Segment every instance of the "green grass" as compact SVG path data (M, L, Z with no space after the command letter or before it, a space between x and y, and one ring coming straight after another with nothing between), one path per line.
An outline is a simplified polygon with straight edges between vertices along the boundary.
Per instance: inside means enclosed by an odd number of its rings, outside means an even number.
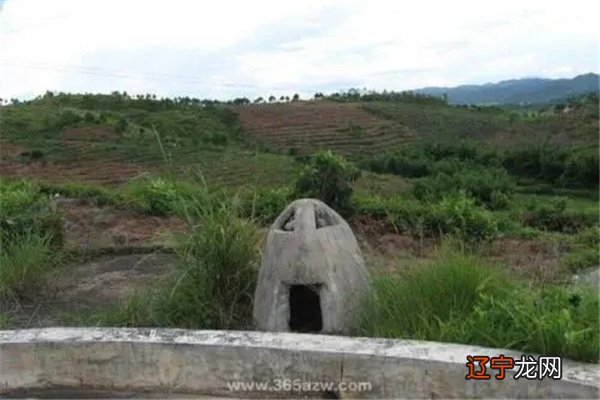
M422 104L407 102L374 102L365 104L363 108L367 111L381 117L399 122L416 134L418 138L427 141L443 141L470 140L483 141L505 147L512 147L516 145L527 143L540 143L546 140L563 139L567 138L572 143L581 143L586 144L597 143L598 118L586 119L576 112L566 115L554 114L541 118L531 119L526 113L509 112L496 108L469 108L448 106L441 104Z
M4 313L0 312L0 329L5 329L9 328L9 320L10 322L9 315L6 313Z
M10 242L4 241L0 255L0 304L6 304L34 298L37 292L45 285L47 276L58 264L59 254L52 248L50 239L34 234L28 234Z
M569 253L566 257L564 262L571 272L576 272L580 271L589 267L594 267L600 265L600 251L598 246L590 248L581 248Z
M198 329L241 329L250 327L252 298L258 271L258 228L252 221L238 217L237 211L226 200L210 196L181 200L181 208L189 224L191 234L183 238L177 249L179 260L178 269L172 277L145 294L137 294L120 306L112 307L84 320L88 324L115 326L153 326Z
M391 232L406 233L419 237L437 237L447 234L455 235L465 241L487 241L496 238L499 233L499 221L496 214L476 204L475 200L463 193L459 193L436 200L428 201L420 201L405 194L387 198L383 198L375 196L356 196L353 200L353 207L356 214L368 216L385 221L388 228Z
M376 297L366 304L360 333L371 336L454 342L520 350L525 352L561 356L582 361L597 362L599 353L599 319L598 296L592 290L557 286L543 289L525 287L520 283L512 281L498 269L484 264L475 257L446 251L437 260L426 266L411 270L403 276L375 276L374 283Z

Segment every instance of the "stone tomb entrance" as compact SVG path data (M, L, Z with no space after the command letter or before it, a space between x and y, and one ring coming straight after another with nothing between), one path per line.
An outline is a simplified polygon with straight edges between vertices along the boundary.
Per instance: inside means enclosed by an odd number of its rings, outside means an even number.
M323 325L320 298L319 294L321 285L291 285L289 288L289 306L290 310L289 329L294 332L320 332Z
M347 333L355 326L358 308L370 289L369 279L358 244L349 226L340 215L321 201L312 199L301 199L293 202L281 213L272 226L267 236L255 296L253 315L258 328L264 330L321 333Z

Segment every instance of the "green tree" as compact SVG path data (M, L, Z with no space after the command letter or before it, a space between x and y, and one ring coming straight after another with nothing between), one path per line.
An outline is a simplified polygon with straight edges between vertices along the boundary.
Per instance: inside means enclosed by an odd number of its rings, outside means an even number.
M352 184L360 175L360 170L342 157L331 153L331 151L317 153L313 156L308 164L303 168L294 184L294 191L296 196L316 198L321 200L342 214L346 214L350 212L350 199L353 191Z

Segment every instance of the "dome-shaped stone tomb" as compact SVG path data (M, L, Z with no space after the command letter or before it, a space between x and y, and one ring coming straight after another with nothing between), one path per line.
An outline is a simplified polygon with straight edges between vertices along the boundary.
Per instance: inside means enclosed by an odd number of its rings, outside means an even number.
M370 282L358 244L350 227L342 217L323 202L313 199L301 199L293 202L282 212L271 227L266 239L255 296L253 316L259 329L270 331L318 332L327 333L347 333L355 326L361 302L370 291Z

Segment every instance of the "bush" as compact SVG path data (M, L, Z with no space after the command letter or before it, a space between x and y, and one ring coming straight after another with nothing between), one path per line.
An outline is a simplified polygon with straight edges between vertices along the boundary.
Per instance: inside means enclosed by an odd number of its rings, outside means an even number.
M474 167L495 168L504 168L511 175L528 178L569 187L584 187L597 188L600 179L598 166L600 161L597 147L585 148L575 146L567 147L558 147L545 144L540 146L529 146L503 151L485 147L480 144L463 143L457 144L435 143L426 143L406 147L378 155L363 161L363 167L379 173L391 173L411 177L422 177L442 172L450 175L462 170L469 170Z
M89 124L96 123L96 119L94 115L90 112L89 111L84 114L84 121Z
M598 266L600 257L600 252L598 246L594 248L586 248L578 249L572 252L567 255L565 260L565 264L571 272L577 272L586 268L591 267Z
M222 132L213 132L209 133L205 133L202 137L203 140L208 143L212 143L213 144L222 146L227 144L229 139L227 135L228 134L226 134Z
M12 182L2 180L0 183L0 215L5 218L24 212L29 207L40 199L39 188L33 183L24 180Z
M183 181L176 181L170 178L156 177L148 177L131 183L125 192L125 198L132 202L143 211L151 215L161 216L171 214L179 215L181 216L185 214L185 205L191 200L213 196L205 186L195 184Z
M72 111L68 110L60 113L55 123L55 127L58 131L66 127L73 126L78 124L82 121L81 117Z
M45 238L56 248L61 248L64 240L63 216L54 208L49 196L42 194L39 186L28 181L22 180L13 182L0 181L0 242L18 241L22 238L31 235L37 235Z
M531 147L504 152L504 166L511 174L532 178L554 184L558 184L569 187L598 187L599 179L599 157L597 149L585 149L574 147L559 148L544 145L537 147Z
M115 126L115 132L120 134L125 132L127 129L129 124L126 118L120 117L117 122Z
M452 234L466 241L490 240L496 237L498 232L498 226L493 214L488 211L477 206L475 202L461 193L455 196L443 198L439 203L427 204L421 217L422 224L425 232L432 234L440 233L445 234Z
M566 210L566 199L562 198L556 198L546 204L531 203L527 205L527 210L522 217L522 224L528 227L532 227L543 230L571 233L575 233L586 227L594 225L597 221L597 215L590 215L583 212Z
M292 189L288 187L283 187L275 189L262 189L246 194L243 199L243 215L255 219L262 223L272 223L276 218L293 199L292 193Z
M381 276L374 279L376 295L365 304L361 334L373 336L454 342L500 348L516 349L523 352L565 357L580 361L597 362L599 354L599 307L597 293L590 289L576 289L564 287L554 287L543 289L527 288L509 280L499 271L482 264L478 259L454 253L444 253L438 260L427 266L415 269L404 276Z
M39 160L43 158L44 157L44 153L42 150L38 149L33 149L30 154L31 159L34 160Z
M569 247L569 252L564 260L566 265L571 272L577 272L588 267L598 266L600 258L600 232L598 226L594 226L583 230L571 238L571 244Z
M117 191L104 186L93 185L77 182L55 183L49 183L45 182L39 184L40 193L48 195L54 195L59 194L68 197L82 199L89 199L99 205L104 205L121 206L127 202L120 192Z
M173 210L177 197L177 191L174 183L162 178L151 178L133 183L129 188L129 192L141 205L144 211L152 215L156 215L160 216L168 214Z
M294 195L297 197L308 197L320 199L331 207L342 213L348 213L350 210L350 199L353 191L352 184L360 175L360 171L352 164L346 161L343 157L335 155L329 151L318 153L312 157L310 163L303 168L294 185Z
M361 197L354 200L355 208L358 213L386 219L392 229L396 231L409 233L416 236L437 236L447 234L454 235L466 241L486 241L495 238L498 233L498 220L493 213L477 205L474 200L463 193L458 193L441 199L429 202L418 201L400 197L385 199L374 197Z
M459 191L463 191L474 198L480 205L484 205L491 209L499 209L506 208L509 204L514 192L514 184L512 180L503 169L481 168L475 169L465 170L450 175L443 173L439 173L433 177L422 179L413 186L413 192L416 198L420 200L427 200L438 199L448 195Z

